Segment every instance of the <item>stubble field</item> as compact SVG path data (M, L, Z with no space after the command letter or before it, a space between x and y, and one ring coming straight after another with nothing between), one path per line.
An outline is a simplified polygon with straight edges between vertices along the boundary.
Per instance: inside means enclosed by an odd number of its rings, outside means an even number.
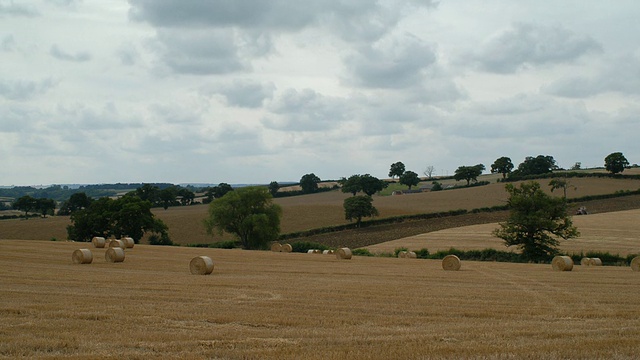
M86 244L64 242L0 240L0 358L85 358L140 359L154 358L287 359L409 359L428 358L507 359L582 358L635 359L640 345L640 308L638 304L640 274L627 267L575 267L572 272L554 272L549 265L463 262L461 271L443 271L438 260L354 257L350 260L337 260L334 256L253 251L141 246L127 249L124 263L105 263L103 249L91 249L95 258L92 264L78 265L71 262L72 251ZM188 265L192 257L208 255L216 262L213 274L206 276L190 275Z

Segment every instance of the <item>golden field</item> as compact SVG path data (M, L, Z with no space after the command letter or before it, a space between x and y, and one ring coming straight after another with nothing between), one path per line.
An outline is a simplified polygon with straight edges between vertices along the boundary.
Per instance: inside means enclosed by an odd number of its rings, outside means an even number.
M124 263L106 263L103 249L90 248L94 256L93 264L78 265L71 262L72 251L91 244L42 241L0 240L0 358L77 359L103 358L118 359L177 358L186 359L490 359L636 359L640 345L640 274L627 267L576 267L570 272L554 272L550 265L464 262L460 271L443 271L438 260L357 257L342 261L328 255L136 245L133 249L127 249ZM208 276L190 275L189 260L204 254L215 261L214 273Z

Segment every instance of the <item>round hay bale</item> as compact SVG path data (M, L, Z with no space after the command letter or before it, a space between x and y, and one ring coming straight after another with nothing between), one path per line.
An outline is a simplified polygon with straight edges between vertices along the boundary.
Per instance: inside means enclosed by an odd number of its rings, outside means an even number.
M135 244L135 241L130 237L126 237L119 239L124 242L125 246L125 248L133 248Z
M416 253L412 251L408 251L405 257L407 258L411 258L415 259L417 258L417 254Z
M121 240L113 240L109 243L109 247L111 248L116 247L120 247L118 248L124 249L126 248L126 244Z
M72 255L72 259L73 263L78 264L89 264L92 262L93 258L92 252L88 249L78 249L74 251Z
M316 254L322 254L322 250L318 249L314 249L313 253Z
M633 271L640 271L640 256L637 256L632 259L630 263L630 266Z
M190 262L190 266L189 264L191 274L196 275L206 275L211 274L214 268L214 264L211 258L207 256L200 256L193 258Z
M323 250L322 254L329 255L333 255L335 253L334 250Z
M573 264L574 266L573 260L568 256L555 256L552 260L552 269L556 271L571 271L573 268Z
M407 253L409 252L406 251L402 251L398 252L398 258L405 258L407 257Z
M92 240L92 244L93 244L95 248L104 248L106 244L106 241L104 237L93 237Z
M315 252L315 250L314 249L310 249L306 252L309 254L314 254Z
M125 258L125 253L123 248L117 246L115 247L111 247L106 251L105 256L105 260L108 262L112 263L123 262ZM114 241L118 241L120 240L116 240Z
M352 253L350 249L348 248L340 248L336 251L336 255L337 259L351 259L352 257Z
M281 252L282 250L282 245L279 243L276 242L271 245L271 251L274 252Z
M461 262L459 258L455 255L448 255L443 258L442 262L442 266L444 270L451 271L458 271L461 267Z
M600 258L591 258L590 261L589 265L592 266L602 266L602 262Z
M589 266L591 263L591 259L587 257L583 257L585 258L582 258L580 262L581 266Z
M293 250L291 245L287 243L288 244L283 244L281 248L281 252L285 252L289 253Z

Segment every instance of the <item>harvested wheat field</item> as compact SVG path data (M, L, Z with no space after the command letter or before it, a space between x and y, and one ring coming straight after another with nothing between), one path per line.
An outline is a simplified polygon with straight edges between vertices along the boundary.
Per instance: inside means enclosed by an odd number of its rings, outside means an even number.
M576 253L593 251L602 252L607 252L624 256L631 254L640 254L640 209L578 216L573 216L573 222L581 234L578 238L567 240L561 240L560 250L569 253ZM431 252L448 249L452 247L462 250L479 250L487 248L516 251L515 247L506 248L502 239L496 238L491 234L493 230L499 227L498 223L489 223L448 229L427 233L373 245L366 247L372 252L379 253L392 252L397 248L405 247L412 250L426 248Z
M626 267L579 267L570 272L554 272L549 265L463 262L460 271L443 271L440 261L360 257L342 261L330 256L254 251L141 246L126 250L126 260L120 264L103 261L104 249L92 249L94 260L92 264L73 264L71 255L81 244L67 242L0 240L0 357L145 359L149 358L302 359L532 358L587 358L636 359L640 341L639 274ZM216 263L211 275L191 275L188 264L195 256L208 256Z

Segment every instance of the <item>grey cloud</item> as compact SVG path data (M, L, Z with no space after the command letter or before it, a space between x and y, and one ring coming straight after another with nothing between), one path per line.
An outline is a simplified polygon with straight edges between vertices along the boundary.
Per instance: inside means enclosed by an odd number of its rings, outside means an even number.
M38 11L32 7L27 5L16 4L12 1L9 1L8 4L4 4L0 3L0 17L7 16L16 16L31 17L35 17L40 15Z
M91 55L87 52L79 52L75 54L71 54L62 50L57 45L53 45L50 50L50 55L60 60L66 61L77 62L85 62L91 60Z
M318 131L334 128L342 121L346 119L350 111L347 101L339 98L327 97L309 89L305 89L300 91L290 89L286 91L278 98L274 100L269 109L276 116L263 119L263 124L268 128L276 130L309 131Z
M84 1L82 0L47 0L47 2L51 3L57 6L64 7L72 7Z
M543 91L550 94L571 98L583 98L592 96L607 92L615 92L631 94L640 94L640 58L631 54L611 61L606 61L602 68L593 76L589 77L581 77L579 76L562 78L542 88Z
M263 84L246 81L236 81L231 84L223 86L220 91L225 97L228 104L234 106L248 108L257 108L261 106L265 100L272 98L276 87L271 83Z
M9 100L28 100L38 95L45 94L48 90L57 85L55 81L49 78L37 82L35 81L8 81L0 80L0 96L1 96Z
M126 131L142 127L141 121L132 115L121 115L116 105L112 103L107 103L101 108L96 108L82 104L64 105L59 105L56 109L56 113L50 116L57 120L49 124L48 126L55 129L65 129L69 132L80 131L89 131L94 132L108 130Z
M192 29L181 31L159 30L157 36L158 50L162 63L176 73L201 75L206 74L221 74L234 72L249 68L249 64L239 57L235 36L233 31L229 29L223 30Z
M375 88L404 88L416 86L424 81L424 71L436 62L435 51L428 45L414 36L406 35L399 38L386 38L379 41L370 46L361 48L358 52L346 58L344 62L350 73L349 80L360 86Z
M17 46L16 42L12 34L11 34L4 36L0 42L0 50L4 51L5 52L10 52L16 50Z
M472 59L485 71L496 73L513 73L527 66L564 63L571 62L586 54L603 51L601 45L592 38L588 36L576 34L568 29L560 27L550 27L521 23L516 23L510 28L501 32L484 43L476 54L471 55Z
M128 66L135 65L140 55L137 50L134 46L129 44L125 44L119 48L116 52L116 56L120 59L121 64Z

